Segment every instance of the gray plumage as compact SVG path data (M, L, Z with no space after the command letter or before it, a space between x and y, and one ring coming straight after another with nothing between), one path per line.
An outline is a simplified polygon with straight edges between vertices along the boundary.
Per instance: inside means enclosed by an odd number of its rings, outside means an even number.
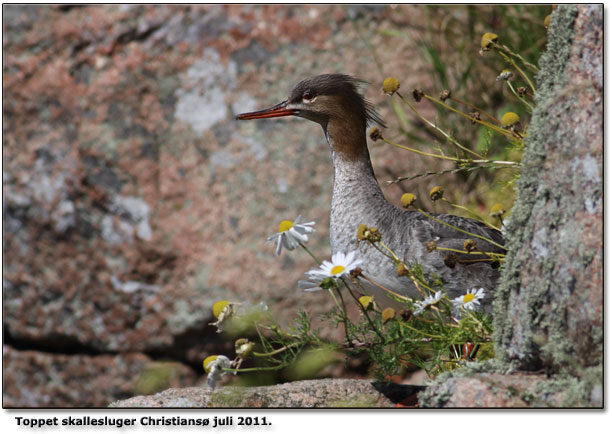
M382 233L382 241L408 264L420 263L426 274L435 274L443 281L449 297L454 298L473 288L485 288L486 296L482 303L488 312L500 271L489 262L461 262L480 258L474 255L456 254L454 260L448 260L451 252L436 250L427 253L427 244L433 240L440 247L463 250L465 239L472 238L480 251L499 252L504 251L485 241L469 236L430 219L415 211L403 210L386 201L375 177L366 144L366 126L370 123L384 124L372 105L366 101L358 91L359 80L343 74L326 74L307 79L296 85L287 100L269 109L237 116L239 120L294 115L314 121L321 125L331 150L334 167L334 180L330 224L330 240L332 253L356 250L363 261L361 267L367 276L395 292L415 298L421 297L408 276L398 276L394 263L365 241L358 242L356 235L359 224L375 227ZM500 233L475 220L446 214L434 214L435 217L454 226L491 239L499 244L504 244ZM364 288L375 297L380 304L398 306L383 290L364 281Z

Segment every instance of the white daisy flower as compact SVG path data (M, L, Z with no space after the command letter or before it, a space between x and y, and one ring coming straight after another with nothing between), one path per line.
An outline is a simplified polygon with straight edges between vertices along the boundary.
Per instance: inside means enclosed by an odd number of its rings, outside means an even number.
M292 250L299 246L302 243L308 242L308 238L307 234L311 233L315 231L312 227L315 223L314 221L306 223L300 223L301 216L300 214L294 221L284 220L279 224L279 232L271 236L267 239L268 243L272 241L276 242L276 254L280 256L283 246L288 250Z
M231 362L229 358L223 355L214 355L206 358L203 363L203 366L207 374L207 383L211 388L215 388L217 383L227 372L222 369L227 369L231 367Z
M335 279L347 275L362 263L361 259L355 258L356 254L355 250L346 254L342 252L338 252L332 256L331 261L324 260L319 268L311 270L305 274L309 280L307 281L299 281L297 285L305 291L316 291L321 289L321 283L325 280L330 278Z
M429 306L435 304L441 300L443 296L443 292L441 291L437 291L434 295L430 295L428 296L422 301L416 303L417 307L414 313L415 315L419 315L420 314Z
M455 310L460 310L462 307L466 310L476 310L478 305L480 305L480 300L485 297L485 292L484 288L473 288L468 290L466 294L458 297L452 300Z

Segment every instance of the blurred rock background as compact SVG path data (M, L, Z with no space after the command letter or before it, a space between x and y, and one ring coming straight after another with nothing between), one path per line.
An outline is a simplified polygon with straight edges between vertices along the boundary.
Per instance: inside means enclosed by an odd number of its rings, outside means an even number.
M543 19L551 10L545 6L283 6L208 5L174 6L118 5L93 6L3 5L3 406L104 406L114 400L173 387L201 384L201 361L208 353L232 353L233 343L210 327L212 303L223 299L249 304L265 302L284 324L301 308L315 317L330 307L326 294L300 293L295 282L313 265L307 254L297 251L277 257L265 241L283 219L293 219L299 214L318 223L310 245L322 257L329 256L328 232L332 169L328 148L318 125L297 119L237 123L233 116L282 101L297 81L326 71L353 74L372 83L363 90L389 124L389 135L400 141L433 143L437 138L413 117L402 118L379 89L384 76L396 76L407 95L417 85L435 94L447 87L456 95L496 112L511 105L495 78L503 64L478 54L481 34L489 30L513 40L519 53L536 58L545 43ZM425 178L386 187L385 180L449 167L387 146L371 145L373 164L387 197L396 204L403 190L424 194L435 184L446 184L449 197L485 210L491 195L513 198L500 180L487 173ZM478 147L479 130L459 121L446 127ZM341 376L367 375L363 370L348 372L339 366ZM436 110L423 105L423 111L434 118ZM502 146L492 154L506 152Z

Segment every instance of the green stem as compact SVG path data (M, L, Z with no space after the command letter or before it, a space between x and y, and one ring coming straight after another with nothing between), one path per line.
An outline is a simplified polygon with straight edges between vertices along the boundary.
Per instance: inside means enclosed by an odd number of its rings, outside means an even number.
M470 236L473 236L488 242L502 249L507 250L503 246L488 238L477 234L472 233L438 219L418 208L415 209L423 215L439 223L456 230L460 232L464 233Z
M408 180L411 180L423 177L436 175L440 175L452 173L456 173L460 171L471 171L483 169L505 169L520 168L520 163L516 163L518 167L498 166L483 166L463 167L452 169L440 171L431 171L411 176L398 177L397 179L391 181L387 181L386 180L387 184L392 184L397 183Z
M515 68L531 88L533 93L535 94L536 92L535 88L533 84L527 75L510 56L506 55L502 50L498 50L501 56ZM500 46L494 43L494 47L499 48Z
M380 332L371 319L367 311L359 301L359 299L355 296L347 282L343 281L349 293L354 299L369 323L372 330L376 333L379 338L381 343L384 343L384 336ZM357 280L357 284L363 289L363 288Z
M494 42L493 43L493 47L497 48L498 50L503 51L510 56L516 57L518 59L533 72L537 74L540 71L538 67L528 62L520 55L510 50L508 46L498 44Z
M433 335L422 331L412 327L407 324L403 322L399 322L399 324L403 327L407 328L413 331L426 336L434 338L443 339L443 336L437 335Z
M468 208L457 204L452 203L445 198L444 197L441 199L453 207L463 210L467 212L471 215L478 221L484 224L492 229L500 231L500 228L497 227L487 222L483 219L476 213Z
M436 247L436 250L450 251L453 252L464 254L493 256L498 259L503 259L507 255L497 253L476 251L468 252L464 250L461 250L452 248L440 247Z
M521 167L520 163L513 162L509 161L485 160L481 160L463 159L455 157L450 157L445 155L435 154L429 153L412 148L401 145L391 141L389 139L383 138L384 142L401 149L407 150L418 154L430 157L442 159L464 164L495 164L504 165L508 166L512 168L519 168Z
M328 291L330 294L333 300L340 312L342 317L342 321L344 326L345 336L347 343L350 343L351 341L349 337L348 327L347 322L348 324L348 319L345 308L344 310L343 310L335 296L333 292L333 289L329 288Z
M300 240L299 244L315 261L318 265L321 265L323 263L303 244Z
M454 97L450 97L448 98L460 104L466 105L474 110L475 110L485 115L494 122L500 125L500 121L490 114L482 109L481 109L470 103Z
M530 113L532 113L534 107L529 104L526 100L518 95L518 93L517 93L509 80L506 80L506 82L512 92L516 97L519 100L528 107Z
M455 139L443 130L423 116L416 108L411 102L406 99L398 92L396 92L403 102L407 104L419 118L431 128L443 135L449 141L464 151L473 155L480 159L485 158L477 153L467 148L462 145Z
M510 138L521 138L517 134L502 128L490 123L473 117L461 111L456 109L437 99L429 95L425 94L424 97L452 111L461 116L471 120L472 121L478 123L491 129Z
M270 352L266 353L253 352L253 355L260 357L267 357L275 355L280 353L292 347L294 347L302 344L300 342L296 342L282 347Z
M289 363L285 363L280 365L269 367L262 367L244 368L238 369L226 368L221 369L226 372L235 373L253 372L262 371L271 371L283 369L289 366Z

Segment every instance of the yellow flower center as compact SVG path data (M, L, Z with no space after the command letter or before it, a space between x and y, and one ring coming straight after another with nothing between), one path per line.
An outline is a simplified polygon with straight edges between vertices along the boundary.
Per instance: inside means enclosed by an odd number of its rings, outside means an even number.
M463 303L467 303L472 301L475 297L475 295L471 293L469 293L465 295L463 299Z
M218 355L210 355L212 356L208 356L203 362L203 365L204 369L207 374L210 372L210 368L207 366L218 358Z
M293 221L288 220L284 220L280 223L279 228L279 232L284 232L292 228L294 223L293 222Z
M333 275L337 275L341 273L345 270L345 267L340 265L335 265L331 270L331 274Z
M230 303L229 301L223 300L222 301L218 301L213 304L213 308L212 308L214 316L218 319L221 314Z

